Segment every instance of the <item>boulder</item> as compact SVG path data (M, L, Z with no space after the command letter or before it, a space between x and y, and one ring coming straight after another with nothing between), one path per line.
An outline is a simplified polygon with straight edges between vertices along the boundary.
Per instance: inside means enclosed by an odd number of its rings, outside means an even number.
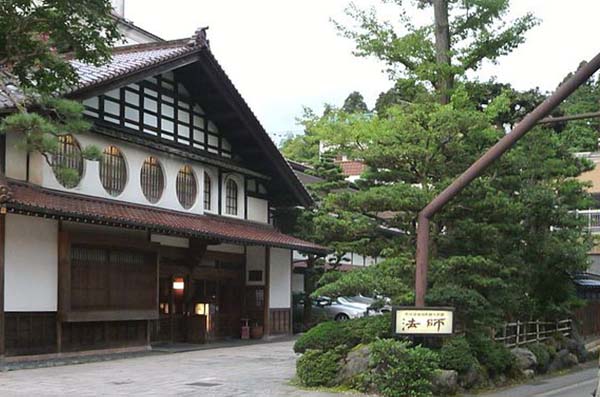
M463 374L459 376L459 382L460 386L466 389L470 389L476 387L482 387L486 386L487 380L487 376L484 369L478 364L475 364L470 367L468 371Z
M572 367L579 363L577 356L572 353L567 349L561 349L557 354L550 364L548 371L551 372L560 370Z
M343 384L347 384L353 380L356 376L369 370L369 361L370 351L369 346L362 346L349 352L345 359L342 361L340 370L337 375L336 384L340 385Z
M512 355L515 357L515 361L518 368L523 371L537 367L538 362L536 357L534 353L529 350L525 348L515 348L511 350Z
M588 354L585 344L582 339L576 338L567 339L566 343L566 347L569 352L577 356L580 363L586 361Z
M431 380L432 384L432 390L435 395L455 395L458 391L458 375L457 371L451 370L436 370L433 375Z

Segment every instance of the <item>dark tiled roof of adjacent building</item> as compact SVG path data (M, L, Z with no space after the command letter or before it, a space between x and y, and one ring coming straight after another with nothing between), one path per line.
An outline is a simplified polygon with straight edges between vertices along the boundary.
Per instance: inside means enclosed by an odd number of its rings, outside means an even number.
M278 232L272 226L214 216L192 214L142 205L85 196L42 188L38 186L14 180L8 180L3 188L8 187L11 196L4 196L4 205L10 212L30 214L66 219L70 219L75 221L136 228L178 235L214 239L226 242L254 245L265 245L316 253L328 253L327 248Z
M366 170L366 166L363 162L354 160L346 160L342 161L336 161L336 164L338 164L342 170L342 173L346 176L359 176Z

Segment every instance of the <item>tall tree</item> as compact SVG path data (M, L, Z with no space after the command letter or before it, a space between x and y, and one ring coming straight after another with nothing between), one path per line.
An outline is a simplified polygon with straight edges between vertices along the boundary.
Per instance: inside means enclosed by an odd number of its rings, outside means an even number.
M348 26L336 21L336 26L343 35L355 41L356 45L356 54L360 56L373 56L385 62L393 78L403 76L430 83L434 87L439 100L444 104L448 102L455 78L469 71L476 71L485 60L495 62L500 56L508 54L524 41L524 34L539 22L530 13L511 21L505 20L510 6L510 0L392 0L385 3L395 3L399 8L397 23L379 18L375 8L365 10L352 3L345 12L356 22L356 26ZM433 14L432 23L415 26L413 16L420 13Z

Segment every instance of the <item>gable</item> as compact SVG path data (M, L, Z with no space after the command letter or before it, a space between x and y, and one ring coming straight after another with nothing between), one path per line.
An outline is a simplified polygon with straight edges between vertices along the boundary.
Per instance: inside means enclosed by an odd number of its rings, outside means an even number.
M231 145L205 111L190 95L184 84L179 81L173 72L169 71L122 87L113 89L97 96L83 100L86 115L119 127L128 132L156 138L167 143L176 143L188 148L207 152L226 158L232 159L232 149Z

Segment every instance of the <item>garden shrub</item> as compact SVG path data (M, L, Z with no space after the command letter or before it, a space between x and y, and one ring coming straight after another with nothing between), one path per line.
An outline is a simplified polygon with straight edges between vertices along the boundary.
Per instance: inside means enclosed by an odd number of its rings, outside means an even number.
M537 369L542 371L542 373L546 371L550 363L551 359L550 352L547 346L539 343L535 343L527 346L527 347L536 357L538 363L537 365Z
M319 324L298 338L294 345L294 351L297 353L302 353L309 349L327 351L341 345L351 348L361 343L369 343L378 338L391 337L391 323L390 314L360 318L342 322L335 322L331 321Z
M373 370L371 377L371 381L379 392L385 397L426 397L432 395L430 380L438 366L438 359L436 354L431 350L421 347L408 348L408 342L401 342L390 339L380 339L371 344L370 360Z
M308 350L297 360L296 367L296 373L302 385L310 387L323 386L333 386L339 369L339 362L344 355L338 350L334 349L329 351L324 352L320 350Z
M487 336L479 334L475 335L472 335L468 338L469 344L477 359L488 371L492 377L502 374L508 374L514 366L515 360L514 356L510 352L510 350L503 345L494 341Z
M460 374L464 374L471 368L477 364L477 360L474 355L467 341L464 337L454 337L442 347L439 352L440 366L445 369L457 371Z

